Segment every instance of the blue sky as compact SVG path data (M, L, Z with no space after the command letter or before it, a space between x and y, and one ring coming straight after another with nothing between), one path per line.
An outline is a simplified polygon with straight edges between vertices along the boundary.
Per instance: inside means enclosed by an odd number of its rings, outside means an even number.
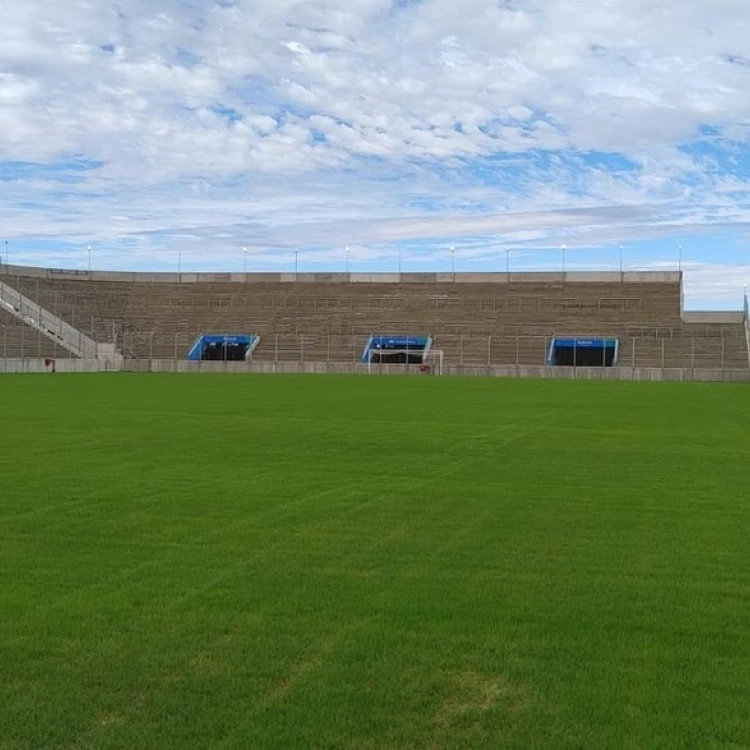
M188 2L182 0L23 0L4 9L0 35L0 228L11 262L85 268L91 244L95 268L174 269L207 270L243 270L246 247L248 270L291 269L298 248L300 270L345 270L362 271L397 270L431 270L489 270L504 270L509 247L512 270L560 269L564 243L567 269L618 269L622 251L625 269L677 269L681 250L688 307L737 308L750 274L750 7L745 0L616 0L593 4L588 0L235 0Z

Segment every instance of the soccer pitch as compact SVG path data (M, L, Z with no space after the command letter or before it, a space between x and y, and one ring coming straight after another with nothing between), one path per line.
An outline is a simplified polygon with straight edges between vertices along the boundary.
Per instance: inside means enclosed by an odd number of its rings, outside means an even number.
M413 377L142 375L66 375L0 378L0 749L65 748L431 749L564 748L742 748L750 742L750 390L744 385L645 384Z

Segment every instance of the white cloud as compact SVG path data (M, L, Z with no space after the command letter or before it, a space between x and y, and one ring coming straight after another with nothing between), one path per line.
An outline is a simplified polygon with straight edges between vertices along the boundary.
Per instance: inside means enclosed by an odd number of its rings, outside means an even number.
M731 225L740 229L749 223L750 67L743 56L750 8L744 0L665 0L614 0L593 5L589 0L518 0L511 5L490 0L429 0L399 4L386 0L248 0L190 3L174 0L27 0L5 7L0 32L0 173L5 229L15 240L58 237L64 245L93 237L128 254L143 246L169 252L191 234L220 252L235 240L275 249L301 244L324 248L347 242L373 248L397 242L435 244L452 235L462 242L557 244L561 235L579 245L660 238ZM1 162L27 162L56 168L15 172ZM720 151L681 148L695 141L705 125L713 129L700 137Z

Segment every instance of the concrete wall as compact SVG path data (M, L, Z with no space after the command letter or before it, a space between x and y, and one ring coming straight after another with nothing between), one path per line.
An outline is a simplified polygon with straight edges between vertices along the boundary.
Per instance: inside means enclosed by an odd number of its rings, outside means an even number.
M451 376L514 378L646 381L716 382L750 382L750 371L744 370L628 368L558 368L539 366L492 366L486 367L446 366L443 374ZM305 373L310 374L368 374L367 365L343 363L251 363L191 362L183 360L127 360L121 371L136 372L190 373L281 374ZM56 367L57 373L81 373L114 372L113 363L94 360L71 360L57 360ZM44 359L0 359L0 374L25 373L49 373L52 369L44 365ZM372 367L371 374L425 376L418 368L395 365Z
M442 283L541 283L557 284L570 283L613 283L634 284L655 283L660 284L681 282L681 272L572 272L486 273L374 273L370 274L354 273L202 273L93 271L70 269L53 269L1 264L0 271L6 274L48 279L135 283L278 283L282 282L306 284L327 283L385 283L433 284Z
M120 371L114 363L108 361L72 359L55 359L55 370L60 373L89 373L112 372ZM41 373L52 373L52 367L45 365L45 359L35 358L0 358L0 374Z
M744 313L741 311L736 312L728 311L695 311L693 312L683 312L683 321L688 324L709 324L713 325L720 324L742 324L744 321Z

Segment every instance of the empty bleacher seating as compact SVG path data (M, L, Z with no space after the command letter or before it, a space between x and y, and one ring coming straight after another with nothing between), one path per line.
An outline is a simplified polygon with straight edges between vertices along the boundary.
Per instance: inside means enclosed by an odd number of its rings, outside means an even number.
M405 275L399 283L362 282L346 283L329 275L283 281L278 273L237 278L215 275L209 280L189 281L134 274L108 274L100 280L39 270L34 273L12 268L2 276L4 281L100 343L114 343L127 358L184 358L199 333L232 331L259 334L262 340L254 354L254 362L357 362L370 335L433 336L433 347L444 352L445 363L470 366L503 365L544 365L551 339L556 335L617 337L620 342L621 367L748 368L747 347L742 323L687 323L682 318L680 277L636 275L631 279L586 280L578 273L572 281L523 275L506 283L479 280L439 280L434 276ZM43 356L67 356L54 350L34 332L27 330L22 350ZM19 350L17 326L3 320L7 327L6 357Z

